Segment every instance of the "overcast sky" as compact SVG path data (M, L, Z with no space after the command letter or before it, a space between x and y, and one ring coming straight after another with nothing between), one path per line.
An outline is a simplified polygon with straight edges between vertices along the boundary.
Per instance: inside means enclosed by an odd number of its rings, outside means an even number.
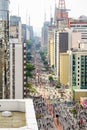
M38 29L39 31L42 26L45 18L45 16L47 21L48 20L50 19L50 9L52 13L52 17L54 14L55 1L56 1L57 6L58 5L58 1L60 0L14 0L10 0L10 14L13 15L17 15L21 16L22 20L22 23L27 23L28 25L29 19L29 15L30 17L30 24L35 28L33 29L37 32L35 33L38 33ZM79 17L81 15L86 15L87 17L87 0L65 0L66 4L66 8L70 9L71 11L69 12L69 16L72 17ZM45 15L46 12L46 16Z

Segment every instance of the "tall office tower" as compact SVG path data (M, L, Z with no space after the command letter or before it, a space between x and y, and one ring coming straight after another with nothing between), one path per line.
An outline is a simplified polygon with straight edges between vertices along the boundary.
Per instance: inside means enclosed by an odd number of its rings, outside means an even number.
M50 67L54 66L54 34L55 26L54 25L50 25L48 28L48 60Z
M23 43L26 42L27 38L26 40L26 32L27 34L26 29L26 24L22 24L22 39Z
M30 40L33 40L34 37L33 26L29 26L30 38Z
M9 98L9 0L0 0L0 98Z
M22 24L22 41L23 43L30 40L30 34L31 36L29 26L25 24Z
M12 43L14 42L10 43L10 98L13 99L22 99L26 97L26 44L24 43L25 44L21 43L20 44L18 43Z
M55 16L54 17L55 25L58 26L59 29L62 29L69 26L68 21L69 21L68 16L68 11L70 10L66 9L65 0L59 0L58 7L55 7Z
M30 35L28 36L30 36L30 40L33 40L34 36L33 26L31 26L30 21L30 15L29 17L29 31Z
M13 39L11 40L16 39L16 42L21 43L22 41L22 28L21 21L21 17L15 16L10 16L10 30L9 28L10 32L10 40Z
M60 53L66 53L69 48L69 32L67 31L63 31L55 30L54 39L55 39L54 42L54 53L55 51L54 56L54 63L55 71L57 76L60 77Z
M50 24L50 23L46 21L45 20L44 25L42 28L42 36L41 47L45 48L46 46L47 48L48 42L48 27Z

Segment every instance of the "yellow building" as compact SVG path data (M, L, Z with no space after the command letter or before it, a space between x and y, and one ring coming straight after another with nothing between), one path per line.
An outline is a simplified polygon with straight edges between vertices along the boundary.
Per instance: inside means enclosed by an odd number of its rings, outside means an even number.
M73 100L76 101L80 101L80 98L82 97L84 97L82 98L87 97L87 90L85 89L74 89L73 92Z
M48 33L48 58L50 67L52 67L53 64L54 66L54 26L49 26Z
M65 53L60 53L60 81L61 83L66 85L68 83L69 77L69 54Z

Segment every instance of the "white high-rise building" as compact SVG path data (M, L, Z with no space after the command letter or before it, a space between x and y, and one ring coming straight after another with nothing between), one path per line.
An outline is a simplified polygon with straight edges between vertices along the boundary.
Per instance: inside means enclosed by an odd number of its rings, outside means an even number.
M25 44L13 43L14 42L10 43L10 98L13 99L22 99L26 97L26 44L24 43Z

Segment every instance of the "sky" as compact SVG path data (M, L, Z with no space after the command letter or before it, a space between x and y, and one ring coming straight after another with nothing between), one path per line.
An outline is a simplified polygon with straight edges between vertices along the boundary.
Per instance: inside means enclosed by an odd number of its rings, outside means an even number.
M21 17L22 21L22 23L24 23L29 24L29 18L30 16L30 25L33 26L34 30L37 36L38 34L39 36L39 34L41 30L42 25L43 27L43 23L45 20L49 21L50 19L51 13L54 18L54 14L55 2L58 6L58 1L60 0L10 0L10 6L9 4L10 10L10 15L16 15ZM69 13L69 17L73 17L77 18L81 15L86 15L87 17L87 0L65 0L66 4L66 8L70 9Z

